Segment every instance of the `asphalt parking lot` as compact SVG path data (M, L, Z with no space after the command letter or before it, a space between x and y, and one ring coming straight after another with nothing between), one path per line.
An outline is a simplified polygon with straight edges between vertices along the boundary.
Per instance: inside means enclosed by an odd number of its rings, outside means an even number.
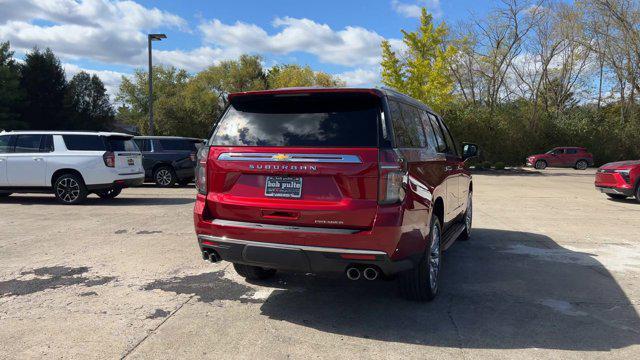
M280 273L273 281L249 284L239 277L228 263L212 264L201 260L192 224L193 188L157 189L151 186L124 190L119 198L107 202L92 196L83 206L58 206L51 195L15 195L0 201L0 358L287 358L554 358L640 358L640 204L631 201L611 201L593 189L594 170L583 171L550 169L542 173L474 175L475 205L474 233L470 242L458 242L445 254L441 293L433 303L413 303L400 299L393 282L351 282L343 278Z

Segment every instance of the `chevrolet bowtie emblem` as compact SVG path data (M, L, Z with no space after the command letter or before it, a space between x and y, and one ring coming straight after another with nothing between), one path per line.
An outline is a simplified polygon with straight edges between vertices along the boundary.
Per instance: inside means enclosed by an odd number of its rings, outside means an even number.
M272 157L273 160L280 161L288 160L289 158L289 156L285 154L277 154Z

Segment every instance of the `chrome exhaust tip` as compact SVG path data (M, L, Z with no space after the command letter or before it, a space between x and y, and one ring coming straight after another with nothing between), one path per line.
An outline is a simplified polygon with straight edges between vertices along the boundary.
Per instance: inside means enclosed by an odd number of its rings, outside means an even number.
M347 269L346 274L347 278L354 281L357 280L359 280L361 276L361 273L359 269L355 267L351 267Z
M377 279L379 275L379 273L377 269L370 267L368 267L364 270L363 275L366 280L368 280L372 281Z
M213 263L215 263L221 261L221 259L218 253L214 250L215 251L211 251L209 255L209 261Z

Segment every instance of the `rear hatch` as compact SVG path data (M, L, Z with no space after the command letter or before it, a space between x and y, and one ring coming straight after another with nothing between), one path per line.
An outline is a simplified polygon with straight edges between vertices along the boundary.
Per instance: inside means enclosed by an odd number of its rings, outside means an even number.
M107 150L114 153L115 165L116 172L121 175L129 175L141 173L144 171L142 165L142 157L139 149L131 137L117 136L108 136L106 139Z
M378 185L378 145L381 108L379 96L369 92L312 92L308 93L270 93L235 96L231 98L231 104L217 126L209 142L210 148L207 166L208 182L208 211L216 219L232 225L234 221L272 224L362 230L371 228L376 214Z

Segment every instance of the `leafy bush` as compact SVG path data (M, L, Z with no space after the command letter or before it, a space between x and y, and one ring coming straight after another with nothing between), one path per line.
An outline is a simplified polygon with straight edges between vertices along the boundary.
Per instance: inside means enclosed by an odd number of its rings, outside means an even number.
M486 170L490 170L492 167L492 163L489 161L484 161L482 164L483 168L488 169Z
M495 170L504 170L505 168L505 163L501 161L497 162L494 165Z
M484 170L483 164L481 163L477 163L476 165L475 163L474 169L477 170Z

